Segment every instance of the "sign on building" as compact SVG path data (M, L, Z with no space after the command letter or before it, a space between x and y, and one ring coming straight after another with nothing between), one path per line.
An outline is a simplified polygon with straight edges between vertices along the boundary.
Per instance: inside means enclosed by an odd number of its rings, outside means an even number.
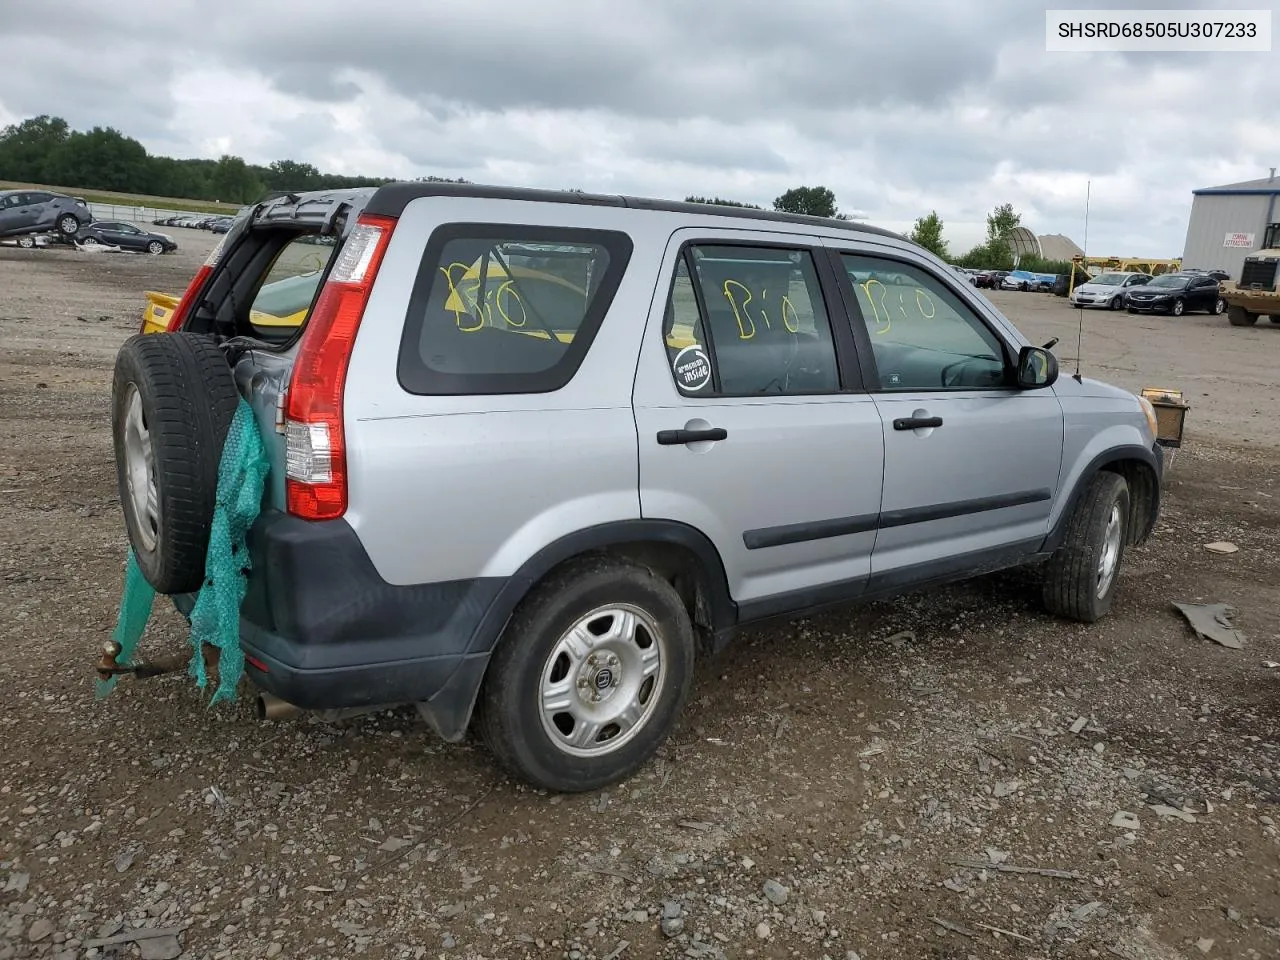
M1239 248L1252 249L1254 245L1255 234L1251 233L1229 233L1225 235L1224 248Z

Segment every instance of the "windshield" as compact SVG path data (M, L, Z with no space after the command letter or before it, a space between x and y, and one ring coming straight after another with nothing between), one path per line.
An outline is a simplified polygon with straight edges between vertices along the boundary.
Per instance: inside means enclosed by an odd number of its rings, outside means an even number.
M1145 286L1153 288L1180 288L1186 285L1188 278L1170 275L1156 277Z
M1127 277L1126 273L1103 273L1088 282L1098 285L1120 285L1124 283Z

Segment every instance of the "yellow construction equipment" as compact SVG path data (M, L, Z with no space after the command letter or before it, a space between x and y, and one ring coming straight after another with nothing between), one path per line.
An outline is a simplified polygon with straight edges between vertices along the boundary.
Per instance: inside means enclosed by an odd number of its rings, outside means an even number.
M1074 288L1078 275L1088 278L1105 271L1132 272L1146 273L1152 276L1180 271L1182 264L1181 258L1166 259L1119 257L1097 257L1075 256L1072 261L1072 272L1068 287L1068 297Z

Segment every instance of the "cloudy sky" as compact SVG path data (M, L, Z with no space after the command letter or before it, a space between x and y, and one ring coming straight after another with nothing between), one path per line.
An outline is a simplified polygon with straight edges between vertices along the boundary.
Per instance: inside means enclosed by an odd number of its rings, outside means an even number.
M965 248L974 225L997 203L1012 202L1036 233L1064 233L1083 244L1085 181L1093 183L1088 250L1097 254L1180 255L1193 188L1255 178L1280 164L1280 109L1274 96L1280 53L1156 54L1045 53L1045 6L1018 0L894 0L893 4L832 0L575 0L433 2L294 0L129 0L58 0L53 3L9 2L0 28L6 64L0 86L0 125L42 113L62 116L74 127L115 126L158 154L214 157L228 151L257 163L290 157L331 172L405 177L434 173L478 181L675 197L711 193L766 205L791 185L821 183L834 189L842 208L899 228L935 208ZM1163 2L1122 7L1263 8L1275 3Z

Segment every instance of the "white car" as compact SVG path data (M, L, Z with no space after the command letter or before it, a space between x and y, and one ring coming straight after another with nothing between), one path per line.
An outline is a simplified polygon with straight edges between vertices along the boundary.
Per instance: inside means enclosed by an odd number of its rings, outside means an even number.
M1125 307L1127 295L1132 288L1149 283L1152 277L1144 273L1111 271L1103 273L1075 287L1071 294L1071 302L1075 305L1083 307L1102 307L1116 311Z

